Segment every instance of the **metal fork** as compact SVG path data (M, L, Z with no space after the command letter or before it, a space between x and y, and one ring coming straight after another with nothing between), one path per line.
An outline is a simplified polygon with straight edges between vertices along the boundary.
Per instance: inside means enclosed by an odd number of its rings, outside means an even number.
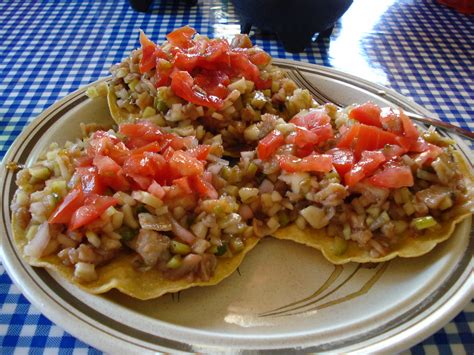
M341 108L345 106L331 98L327 97L324 93L317 89L313 84L308 81L300 71L296 67L291 69L287 70L288 77L297 83L301 87L307 88L312 95L315 100L320 104L328 103L332 103ZM468 130L461 128L449 123L439 120L433 118L425 117L415 113L407 111L404 111L407 116L414 120L425 124L434 126L460 135L472 140L474 140L474 133Z

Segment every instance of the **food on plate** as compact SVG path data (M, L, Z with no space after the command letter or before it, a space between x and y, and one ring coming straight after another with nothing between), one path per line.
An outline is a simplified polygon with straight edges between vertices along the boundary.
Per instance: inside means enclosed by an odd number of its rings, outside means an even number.
M257 151L258 160L254 162L265 174L279 194L290 200L278 212L281 227L272 234L275 238L292 240L320 249L328 260L337 264L353 261L360 262L378 262L391 259L396 256L413 257L427 253L437 244L447 239L453 232L455 225L472 214L473 206L473 178L463 158L452 146L450 141L431 129L421 134L409 118L400 110L379 107L369 102L364 104L352 106L344 110L337 110L332 104L298 113L285 124L280 123L258 144Z
M192 28L186 26L175 30L166 36L167 40L161 45L154 44L142 31L140 35L141 48L135 50L122 62L111 67L112 79L109 85L108 103L114 120L119 123L130 118L146 118L183 136L195 135L201 142L205 137L222 134L225 149L237 156L240 149L246 145L253 148L260 137L254 133L258 130L257 126L265 125L265 118L268 113L285 118L289 118L301 110L317 106L307 90L298 88L294 82L285 76L284 71L272 65L270 55L259 48L254 46L246 35L237 35L230 43L225 39L210 39L206 36L200 35Z
M60 272L67 278L92 293L102 293L114 288L139 299L148 299L194 286L215 284L231 274L240 264L245 254L255 246L258 239L254 237L250 220L243 220L239 214L239 203L228 191L234 187L218 176L219 170L228 163L220 158L223 148L220 140L214 138L200 145L194 137L183 138L163 131L151 122L145 120L138 123L124 123L116 130L100 130L90 133L85 139L67 143L63 149L54 143L32 166L18 171L16 183L19 187L12 202L14 238L22 254L31 265L47 267Z
M169 33L166 42L158 46L140 32L141 47L111 69L113 76L107 87L104 82L86 91L91 98L106 94L111 115L118 125L114 129L82 124L83 137L62 147L54 144L34 163L18 172L16 183L19 187L11 204L14 238L22 254L31 265L52 268L90 293L102 293L114 288L139 299L148 299L191 287L216 284L235 271L247 253L265 236L291 240L319 249L330 262L337 264L352 262L369 263L422 255L451 236L457 223L472 215L473 207L473 175L450 139L441 136L433 128L422 133L401 110L380 107L370 102L341 109L332 104L317 105L307 90L299 88L279 68L272 66L270 56L252 44L246 35L238 35L230 43L223 39L209 39L188 26Z

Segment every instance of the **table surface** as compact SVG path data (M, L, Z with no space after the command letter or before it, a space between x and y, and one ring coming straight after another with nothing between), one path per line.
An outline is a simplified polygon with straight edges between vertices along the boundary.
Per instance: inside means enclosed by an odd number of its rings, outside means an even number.
M200 0L197 6L188 7L185 1L155 1L148 13L139 13L132 10L126 0L72 0L68 1L26 0L15 2L0 0L0 160L24 127L43 110L62 97L82 86L108 74L108 68L114 63L118 62L132 49L138 46L138 28L143 29L154 40L161 41L170 30L186 24L209 36L230 36L240 31L238 20L230 0ZM274 36L252 31L252 40L275 57L305 61L339 69L389 87L411 98L444 120L474 130L474 24L473 17L460 14L431 0L355 0L351 8L336 25L330 39L314 41L305 52L296 55L286 52ZM23 297L0 264L0 351L20 353L42 353L46 350L61 353L100 353L53 324ZM437 333L410 349L410 353L473 353L474 303L471 302L464 311Z

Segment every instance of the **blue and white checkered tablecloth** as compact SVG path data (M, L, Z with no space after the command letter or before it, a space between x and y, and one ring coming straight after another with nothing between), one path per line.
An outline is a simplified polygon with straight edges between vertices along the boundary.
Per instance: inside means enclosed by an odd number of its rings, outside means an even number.
M161 41L170 30L188 23L202 33L212 36L225 36L239 32L239 26L232 4L227 0L200 0L197 6L188 7L185 1L156 0L147 14L132 11L127 0L24 0L20 1L0 0L0 159L27 123L60 98L82 86L108 74L108 67L121 60L132 48L138 47L138 28L143 29L152 39ZM474 129L474 19L437 4L434 0L355 0L353 5L338 23L330 39L314 42L310 48L299 54L286 53L273 36L256 33L251 39L275 57L305 61L329 66L349 72L392 88L431 110L444 120L458 124L465 128ZM24 298L0 265L0 353L99 353L53 324ZM430 353L474 353L473 329L474 325L474 303L470 303L466 309L440 331L409 350L413 354Z

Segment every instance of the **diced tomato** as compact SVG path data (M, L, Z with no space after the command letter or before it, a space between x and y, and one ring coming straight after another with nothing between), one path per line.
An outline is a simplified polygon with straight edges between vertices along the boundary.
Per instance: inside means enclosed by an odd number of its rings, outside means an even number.
M200 145L187 151L190 154L196 158L200 160L206 160L209 154L211 147L210 145Z
M355 162L354 155L350 150L346 149L333 148L325 153L332 155L332 162L339 175L343 178L347 172L351 170Z
M172 74L171 88L176 95L194 104L217 109L221 109L224 105L224 101L217 96L209 95L200 91L196 90L194 87L194 80L188 72L184 71L178 71Z
M79 207L73 214L69 226L69 230L75 230L94 221L95 219L99 218L102 213L108 208L117 204L118 200L112 197L108 196L101 196L93 194L86 197L83 206Z
M205 50L207 46L207 42L202 41L198 41L193 48L189 51L185 52L179 51L174 54L174 66L177 70L181 70L191 72L197 67L199 60L200 53L201 53Z
M196 138L192 136L184 137L180 137L174 134L165 134L165 140L168 145L175 150L185 149L189 149L193 146L196 139Z
M108 138L111 142L115 144L120 142L120 139L113 134L105 131L100 130L93 133L95 134L92 135L92 139L97 140L97 139Z
M309 146L301 147L303 148L295 147L294 155L297 157L302 158L307 156L314 152L314 148L315 147L307 145Z
M102 194L105 192L106 186L97 172L97 169L93 167L77 167L76 171L80 177L82 191L85 193L89 193Z
M229 76L225 72L221 71L216 71L204 70L194 77L194 83L205 91L209 95L213 95L223 99L227 96L229 91L227 88L227 86L230 82Z
M202 198L203 197L208 197L211 199L217 199L218 197L218 193L212 184L208 181L199 176L196 175L191 177L191 181L192 185Z
M363 151L360 161L357 162L350 171L345 174L344 179L346 185L351 187L355 185L364 178L369 176L373 174L382 163L386 161L386 159L383 153L379 151Z
M281 169L290 172L327 172L331 171L333 167L332 160L332 156L325 154L319 154L313 153L313 154L303 158L299 158L292 156L288 155L280 156L278 158Z
M380 117L380 121L382 125L383 128L388 131L397 134L402 134L402 128L400 119L396 112L391 108L389 107L385 107L381 109Z
M314 146L319 142L319 138L317 134L303 127L296 127L296 134L294 138L294 143L297 147L302 148L309 145L310 146Z
M432 162L434 160L443 152L442 148L432 144L428 143L427 144L427 149L415 157L415 162L420 166L422 166Z
M123 142L112 139L106 135L102 137L96 138L91 139L86 149L89 157L93 159L96 155L108 156L119 164L123 164L124 161L129 154L129 150Z
M197 159L187 152L180 150L177 151L175 151L169 161L169 167L171 171L181 176L185 176L200 175L204 172L204 165L201 161Z
M262 80L260 77L260 72L257 66L251 62L245 54L233 52L230 56L231 66L246 79L254 82L257 89L265 89L271 87L271 80Z
M68 224L73 216L74 212L82 206L84 202L84 195L80 187L76 187L69 192L62 201L55 209L51 215L48 220L49 223L59 223Z
M183 177L173 180L173 185L175 185L182 189L184 193L188 194L192 194L193 193L193 189L191 188L190 181L188 176L184 176L186 177Z
M165 159L159 154L151 152L142 152L144 153L131 155L125 162L123 166L123 172L128 176L142 176L156 178L162 178L158 180L161 184L163 178L168 176L167 172L168 168L168 165Z
M196 207L196 194L187 194L179 187L175 185L167 186L166 185L165 190L166 194L163 200L168 207L168 208L172 209L178 206L182 207L186 210L187 209L191 209Z
M334 138L334 133L332 127L330 123L329 123L311 129L311 132L315 133L319 138L319 143L326 142L326 141Z
M295 115L289 122L294 124L297 126L306 128L310 130L330 123L331 119L325 110L318 109L316 110L312 110L308 113L300 114Z
M395 139L398 145L402 147L404 149L408 151L409 151L414 144L415 142L414 140L403 136L397 136Z
M158 88L165 86L169 86L170 84L171 79L171 75L173 72L173 68L169 68L169 69L156 70L155 73L155 87ZM158 62L157 66L161 65ZM156 60L160 62L160 59Z
M93 163L97 168L99 175L104 176L113 176L117 174L121 169L120 165L115 162L114 160L107 156L104 156L98 155L93 159Z
M101 181L106 185L112 188L113 190L118 191L126 191L130 190L130 183L124 175L122 168L116 175L112 176L103 176L101 177Z
M410 151L414 152L419 153L429 150L431 144L425 141L422 137L417 137L419 138L415 141L411 140L412 144L410 146Z
M169 33L166 37L169 42L174 46L181 48L187 48L191 46L192 44L192 37L196 34L196 30L188 26L184 26L184 27L179 28Z
M275 153L278 148L285 143L285 137L279 130L274 130L265 137L260 141L257 147L257 154L260 159L265 160L269 158L273 153Z
M152 142L159 141L163 138L163 134L159 128L159 127L148 121L144 120L141 120L136 123L124 123L119 126L119 132L129 138L137 138L142 140L142 143L139 145L134 145L130 148L138 148L146 145Z
M140 30L140 42L142 50L142 57L140 61L139 67L140 73L144 73L154 68L156 63L156 56L155 52L157 48L156 44L151 41L148 38L142 30Z
M385 156L387 160L391 160L390 159L395 157L399 157L407 152L408 152L408 150L398 145L388 144L382 149L382 152Z
M151 185L153 182L154 181L152 177L147 176L143 176L136 174L130 174L129 176L138 187L139 189L144 190L148 190Z
M156 57L155 86L156 87L168 86L170 83L170 77L175 68L173 65L172 60L159 46L155 52Z
M330 122L330 118L324 110L313 110L308 113L302 114L298 114L289 121L297 126L297 134L294 143L301 148L306 144L311 144L316 145L330 139L334 138L333 130ZM307 133L308 132L303 130L305 129L311 132Z
M122 167L109 157L100 156L96 156L93 161L94 165L98 168L94 168L94 175L85 175L85 173L81 173L82 189L83 187L84 192L91 192L100 195L104 193L107 186L116 191L126 191L130 189L130 184L123 174ZM80 172L80 168L75 169Z
M355 124L341 137L337 145L338 148L352 149L357 159L361 156L362 152L369 150L375 150L383 148L387 144L397 144L397 136L392 133L384 131L377 127L360 124Z
M174 50L174 65L177 69L186 71L190 73L198 68L211 70L230 69L230 47L227 41L222 39L201 39L199 40L193 41L193 45L185 50L178 49Z
M379 127L383 127L380 119L381 109L375 104L371 102L367 102L360 105L355 106L349 113L349 118L359 121L361 123L369 125Z
M208 41L204 51L200 52L200 56L198 54L197 67L207 69L213 70L217 70L223 68L227 68L231 65L230 56L230 47L227 41L222 39L212 39Z
M271 61L271 56L267 53L263 51L257 51L256 53L252 54L251 54L249 58L252 63L258 66L263 67L267 66Z
M171 146L167 146L162 152L162 155L165 160L165 161L169 161L173 155L175 151Z
M155 141L156 142L152 142L139 148L133 149L131 152L131 154L139 154L145 152L159 152L161 151L161 147L159 143Z
M74 166L79 167L87 167L92 165L92 158L88 156L84 156L76 158L73 160Z
M398 162L390 161L384 165L381 171L377 172L371 177L367 180L369 183L379 187L390 188L395 188L408 187L413 186L414 182L411 168Z
M409 117L400 109L399 114L400 119L402 123L404 134L405 137L410 139L417 140L419 136L419 134L418 130Z
M160 199L163 199L164 195L165 195L165 191L161 185L155 181L154 181L149 185L148 190L148 192Z

